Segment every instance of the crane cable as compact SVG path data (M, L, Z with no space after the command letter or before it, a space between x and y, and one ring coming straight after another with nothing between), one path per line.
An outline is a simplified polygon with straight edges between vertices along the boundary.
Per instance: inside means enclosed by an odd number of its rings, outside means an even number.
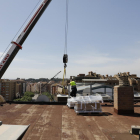
M65 95L65 83L63 83L67 80L65 80L66 74L66 70L67 64L66 64L68 61L67 48L67 43L68 29L68 12L69 0L66 0L66 16L65 29L65 41L64 54L63 58L64 68L63 81L62 83L63 87L63 92Z
M66 17L65 30L65 43L64 54L67 54L67 43L68 29L68 10L69 0L66 0Z

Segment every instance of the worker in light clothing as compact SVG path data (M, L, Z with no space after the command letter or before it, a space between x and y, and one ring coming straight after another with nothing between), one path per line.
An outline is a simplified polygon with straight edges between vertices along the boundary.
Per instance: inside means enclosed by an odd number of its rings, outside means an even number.
M70 83L71 87L71 91L72 90L70 94L72 97L76 97L77 90L76 86L76 82L73 80L71 80Z

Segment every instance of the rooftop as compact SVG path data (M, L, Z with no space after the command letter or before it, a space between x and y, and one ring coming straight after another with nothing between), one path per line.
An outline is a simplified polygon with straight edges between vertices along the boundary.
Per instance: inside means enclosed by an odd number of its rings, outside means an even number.
M2 106L0 106L0 121L3 121L3 124L24 125L30 125L29 129L28 129L23 138L23 140L47 140L45 139L52 140L126 140L124 139L131 140L137 140L136 136L130 135L128 131L130 130L132 124L133 125L139 125L140 123L140 103L135 104L135 114L130 116L120 115L115 114L113 108L114 107L110 104L107 106L102 106L102 110L103 112L102 114L98 114L76 115L75 111L73 109L69 109L66 105L40 105L18 104L5 104Z
M82 81L96 81L94 82L103 81L107 81L107 79L82 79Z

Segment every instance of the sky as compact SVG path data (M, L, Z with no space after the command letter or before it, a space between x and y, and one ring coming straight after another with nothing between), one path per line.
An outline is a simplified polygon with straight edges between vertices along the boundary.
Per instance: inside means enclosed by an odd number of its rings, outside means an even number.
M137 74L140 78L140 7L140 0L85 0L69 0L68 33L67 51L68 55L68 61L66 73L66 77L75 76L79 74L86 74L90 71L96 72L98 74L107 75L113 75L119 72L130 72L130 74ZM22 46L24 48L18 52L18 53L5 73L2 78L10 79L21 78L52 78L57 72L62 71L57 77L62 78L64 69L63 58L65 43L65 32L66 10L66 0L52 0L40 19ZM1 1L0 8L0 57L5 50L25 21L33 9L40 0L7 0L5 1Z

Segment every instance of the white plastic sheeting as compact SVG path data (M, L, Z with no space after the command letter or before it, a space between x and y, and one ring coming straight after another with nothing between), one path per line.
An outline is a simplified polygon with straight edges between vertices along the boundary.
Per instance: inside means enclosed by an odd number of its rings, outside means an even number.
M77 113L81 113L94 112L100 112L102 111L100 103L104 101L103 100L101 96L81 96L77 97L73 97L68 99L67 102L68 107L74 107L75 112Z

